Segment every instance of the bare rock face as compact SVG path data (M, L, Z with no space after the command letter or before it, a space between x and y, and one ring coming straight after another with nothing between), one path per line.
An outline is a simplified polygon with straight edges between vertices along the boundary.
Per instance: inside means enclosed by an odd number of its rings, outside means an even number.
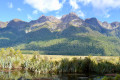
M106 22L103 22L101 26L109 30L112 30L117 28L120 27L120 23L118 22L114 22L110 23Z
M4 28L7 27L8 22L1 22L0 20L0 28Z
M67 15L62 16L61 21L65 23L67 23L75 19L79 19L78 20L80 19L77 14L76 14L72 12Z
M113 22L111 23L112 29L114 29L120 27L120 22Z
M53 22L57 23L61 22L61 20L56 18L57 17L51 16L47 16L47 17L50 22Z
M101 26L107 29L110 29L111 31L112 27L110 23L109 25L109 23L105 21L105 22L102 23Z
M30 21L31 26L32 25L40 23L47 21L48 21L47 17L43 15L39 18L40 19Z
M84 22L83 21L78 19L73 19L75 20L70 21L69 25L77 27L81 27L79 26L83 25Z
M46 16L42 15L39 19L35 20L29 22L29 24L32 30L35 29L42 27L47 27L52 30L54 31L57 27L57 25L62 21L53 16Z
M66 15L63 15L61 19L62 22L59 24L58 23L58 28L60 28L62 30L70 26L80 27L84 22L81 18L78 18L80 17L76 14L72 12Z
M47 21L54 22L59 22L60 20L53 16L46 16L42 15L39 19L31 21L30 20L30 25L39 24Z

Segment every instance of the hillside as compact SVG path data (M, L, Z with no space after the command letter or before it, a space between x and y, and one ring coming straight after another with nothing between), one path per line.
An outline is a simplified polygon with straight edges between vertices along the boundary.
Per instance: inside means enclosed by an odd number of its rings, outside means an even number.
M21 49L23 52L24 53L30 53L33 51L39 51L40 54L59 55L99 55L116 56L120 55L120 38L119 34L120 30L120 22L114 22L110 23L106 22L102 22L96 19L97 18L92 18L86 19L84 20L78 17L77 14L76 14L72 12L66 15L62 15L64 16L60 19L58 19L53 16L46 16L42 15L39 19L30 21L31 22L26 22L18 19L14 19L8 22L5 27L0 28L0 48L11 47L13 47L17 49Z

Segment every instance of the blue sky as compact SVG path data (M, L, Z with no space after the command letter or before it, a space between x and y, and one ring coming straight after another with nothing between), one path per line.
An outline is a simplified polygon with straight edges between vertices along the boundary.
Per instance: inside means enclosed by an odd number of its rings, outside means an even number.
M119 21L120 23L120 0L0 0L0 21L5 21L3 22L9 21L16 18L20 19L24 21L28 21L37 19L42 15L51 16L49 15L57 16L55 17L60 18L62 15L67 14L71 12L74 12L78 14L80 18L84 19L88 18L95 17L101 21L106 21L110 22Z

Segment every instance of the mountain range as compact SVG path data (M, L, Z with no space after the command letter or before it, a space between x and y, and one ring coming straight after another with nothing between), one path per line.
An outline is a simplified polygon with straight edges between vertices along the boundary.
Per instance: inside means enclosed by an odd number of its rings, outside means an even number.
M10 47L14 47L16 49L20 49L24 52L22 53L29 53L33 51L39 51L40 54L50 54L69 55L111 55L109 56L116 55L120 55L120 22L114 22L110 23L106 22L102 22L95 18L88 18L84 20L79 17L76 13L72 12L66 15L63 15L61 19L57 19L56 17L52 16L43 16L45 15L40 16L37 20L33 20L29 22L26 22L19 19L14 19L8 22L4 22L0 21L0 48Z

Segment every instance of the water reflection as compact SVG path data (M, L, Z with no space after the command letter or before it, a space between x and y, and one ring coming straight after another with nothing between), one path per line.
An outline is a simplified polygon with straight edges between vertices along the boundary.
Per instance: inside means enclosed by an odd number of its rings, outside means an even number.
M16 70L14 71L1 71L0 74L0 80L101 80L102 77L98 77L93 75L89 75L89 76L82 74L65 74L61 75L47 74L38 74L26 71L20 71Z

